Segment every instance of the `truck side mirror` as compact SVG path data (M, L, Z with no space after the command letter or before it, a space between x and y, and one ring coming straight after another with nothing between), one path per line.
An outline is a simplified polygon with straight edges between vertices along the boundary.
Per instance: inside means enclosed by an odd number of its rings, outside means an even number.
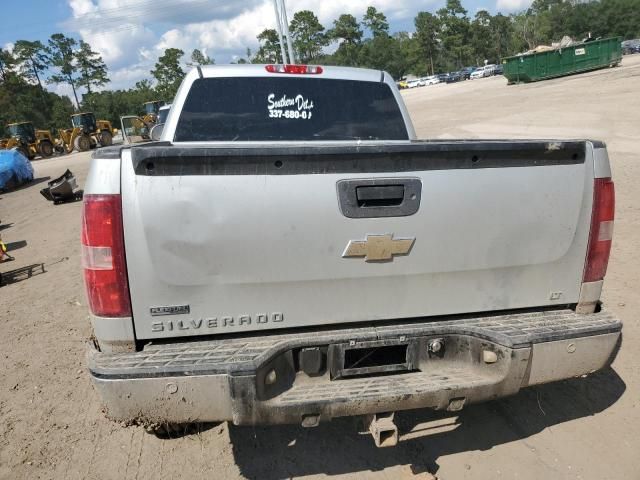
M152 141L159 141L163 130L164 124L157 124L151 129L150 136Z

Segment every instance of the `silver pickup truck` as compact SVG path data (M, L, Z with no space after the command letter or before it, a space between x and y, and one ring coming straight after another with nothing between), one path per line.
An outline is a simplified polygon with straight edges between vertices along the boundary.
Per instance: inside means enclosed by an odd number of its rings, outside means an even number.
M417 141L409 115L390 75L380 71L334 67L249 65L200 67L191 71L183 81L158 142L101 149L94 154L84 196L82 240L83 265L94 334L88 353L89 370L110 419L144 423L230 421L237 425L296 423L309 427L338 416L363 415L378 445L392 445L398 439L392 412L420 408L458 410L469 404L514 394L524 387L588 374L611 364L621 342L621 324L599 301L611 246L614 211L614 191L606 148L602 142L541 140Z

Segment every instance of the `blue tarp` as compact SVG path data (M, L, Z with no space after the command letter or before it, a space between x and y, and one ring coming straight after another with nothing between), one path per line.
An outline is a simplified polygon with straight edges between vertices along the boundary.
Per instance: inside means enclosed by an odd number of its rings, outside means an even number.
M0 190L14 187L29 181L33 180L33 168L30 161L26 157L16 150L0 150Z

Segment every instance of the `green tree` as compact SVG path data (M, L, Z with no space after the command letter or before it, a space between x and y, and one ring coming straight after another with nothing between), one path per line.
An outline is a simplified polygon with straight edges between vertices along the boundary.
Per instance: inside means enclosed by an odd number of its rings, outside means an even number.
M268 63L266 64L282 63L280 45L278 33L275 29L264 29L257 37L260 46L253 60L253 63Z
M463 8L460 0L447 0L445 7L438 10L437 15L441 26L440 35L447 69L461 68L469 62L472 53L472 49L469 42L469 30L470 24L466 9Z
M148 98L155 97L156 93L153 88L151 81L147 79L144 79L136 82L135 86L133 90L140 93L144 98Z
M328 33L329 38L340 42L340 44L356 45L360 43L363 35L363 33L357 20L353 15L347 14L343 14L336 20L334 20L333 27Z
M291 22L289 29L294 49L298 54L300 62L307 63L318 58L322 52L322 48L328 43L325 33L325 29L314 13L308 10L303 10L295 13Z
M594 36L620 36L624 39L631 39L640 37L640 9L637 0L602 0L592 6L595 11L594 20L598 24L593 26L589 29ZM585 36L589 32L583 32Z
M55 83L57 84L66 83L71 86L77 107L79 108L79 103L76 88L77 80L78 80L75 62L75 54L74 49L77 45L76 40L59 33L52 34L48 42L49 46L49 60L52 66L58 70L58 73L54 74L49 77L48 83Z
M353 15L347 14L342 14L338 19L333 21L333 28L327 32L327 37L332 40L340 42L338 48L331 58L330 62L339 65L354 66L358 66L358 59L363 33L357 20Z
M513 32L513 26L510 18L499 13L492 17L490 23L493 46L496 58L498 61L506 56L513 53L517 53L517 51L510 51L510 42Z
M39 41L17 40L15 44L13 52L17 61L21 66L21 73L27 78L36 82L41 89L43 88L40 76L48 67L49 63L45 46Z
M191 56L191 61L190 66L195 66L210 65L215 64L214 59L205 54L199 49L193 49Z
M90 45L80 39L80 49L75 53L76 62L76 66L80 73L79 77L76 83L79 86L86 88L88 96L92 94L91 87L100 88L110 81L107 75L107 68L100 55L96 52L92 50Z
M419 12L413 21L416 29L415 38L417 49L422 59L426 60L431 75L435 74L435 68L434 61L438 53L439 45L439 35L441 26L438 18L429 12Z
M420 75L427 73L426 66L424 59L424 55L419 50L416 34L412 35L405 31L396 32L392 37L397 46L398 54L399 58L403 59L404 65L402 73L397 77L398 79L410 72L415 74L419 70Z
M97 117L110 120L115 125L119 125L121 115L136 115L140 116L144 115L143 106L144 102L158 98L158 94L153 87L149 80L145 79L137 82L133 88L122 90L115 90L111 91L107 90L92 93L91 98L91 108Z
M185 54L182 50L174 48L168 48L159 59L151 73L157 82L157 92L165 101L171 101L175 95L185 74L179 63L181 58Z
M13 69L16 63L16 59L9 50L0 49L0 77L4 83L9 75L9 74L13 72Z
M389 34L389 24L384 13L380 12L373 6L369 6L363 18L362 24L370 31L373 37L388 36Z
M491 22L492 16L485 10L479 10L476 14L474 19L471 23L470 28L470 43L473 49L474 61L476 65L483 65L485 60L494 62L497 61L494 42L492 36Z
M73 111L73 104L67 96L61 96L43 89L36 85L28 82L18 75L8 74L0 87L0 137L6 136L2 132L6 124L21 121L31 121L36 128L51 129L69 125L70 115Z
M527 15L522 13L520 14L515 14L511 16L512 24L512 32L509 51L519 53L528 50L530 47L527 38L526 31Z
M402 77L406 73L408 64L407 57L402 54L400 43L392 37L379 35L364 42L359 52L358 61L358 65L363 67L386 71L393 77L397 79Z
M51 130L55 133L57 129L63 127L68 128L70 121L70 116L74 111L74 107L73 103L69 97L57 95L51 92L46 92L46 102L48 106L43 123L36 124Z

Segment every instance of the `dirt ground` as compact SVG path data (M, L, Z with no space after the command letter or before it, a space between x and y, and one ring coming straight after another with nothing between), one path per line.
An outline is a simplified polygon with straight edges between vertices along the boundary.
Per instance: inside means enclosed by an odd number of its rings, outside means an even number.
M376 450L370 437L357 434L350 419L338 420L311 430L298 427L238 428L222 424L201 426L198 431L163 439L138 427L126 427L106 421L84 365L84 344L90 334L79 264L79 203L54 206L39 196L45 181L71 169L83 185L90 155L80 154L34 162L37 180L19 190L0 195L0 230L17 261L0 265L0 272L42 263L46 272L0 289L0 479L33 478L77 479L221 478L406 478L475 479L640 479L640 363L639 292L640 258L640 167L637 159L640 142L640 56L625 58L620 68L527 85L510 86L500 77L416 89L403 93L420 137L445 138L501 138L516 137L593 138L607 141L617 188L617 212L614 246L604 293L605 303L625 321L623 347L612 369L584 378L525 390L513 397L467 408L456 416L419 411L398 414L402 438L397 448Z

